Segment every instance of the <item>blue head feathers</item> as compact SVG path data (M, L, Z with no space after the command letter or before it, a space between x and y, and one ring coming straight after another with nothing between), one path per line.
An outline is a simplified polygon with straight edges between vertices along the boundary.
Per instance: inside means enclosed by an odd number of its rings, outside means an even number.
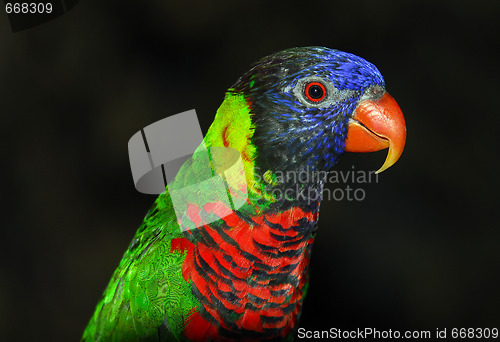
M300 170L305 168L326 170L332 167L344 150L348 122L363 94L376 88L384 89L384 79L376 67L362 58L346 52L320 47L304 47L290 49L265 57L256 64L234 84L231 91L243 93L251 104L252 119L256 127L253 141L258 150L259 156L257 162L261 168L273 170Z

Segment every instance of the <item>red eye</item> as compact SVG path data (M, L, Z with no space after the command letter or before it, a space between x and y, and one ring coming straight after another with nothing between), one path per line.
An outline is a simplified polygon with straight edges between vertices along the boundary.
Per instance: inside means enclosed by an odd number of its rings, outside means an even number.
M319 102L323 100L324 99L326 95L326 91L325 87L322 83L316 82L311 82L306 86L305 90L305 94L308 100L312 101L313 102Z

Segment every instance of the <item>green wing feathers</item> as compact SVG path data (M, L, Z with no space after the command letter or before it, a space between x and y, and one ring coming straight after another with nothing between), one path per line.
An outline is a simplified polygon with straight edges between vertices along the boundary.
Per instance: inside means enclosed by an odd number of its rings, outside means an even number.
M168 193L159 196L150 212L149 212L124 255L100 301L83 335L83 341L102 341L153 340L158 341L161 331L182 340L181 331L185 320L198 303L191 293L189 285L182 276L182 263L185 257L178 252L171 252L171 240L180 236L180 231Z

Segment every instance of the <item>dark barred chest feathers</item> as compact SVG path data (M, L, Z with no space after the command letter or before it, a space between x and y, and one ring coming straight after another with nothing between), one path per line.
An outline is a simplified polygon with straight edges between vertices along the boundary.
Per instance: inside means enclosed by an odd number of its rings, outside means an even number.
M200 340L209 336L212 340L237 339L242 336L257 340L272 339L282 340L291 333L297 324L308 279L307 273L311 250L316 230L319 211L319 202L306 208L290 207L280 210L266 209L256 215L249 216L246 212L249 208L243 208L213 223L184 233L190 246L172 245L172 248L186 248L188 253L183 265L184 278L192 280L192 291L199 301L200 306L189 322L185 330L191 340ZM222 209L216 204L208 204L202 210L209 214L218 214Z

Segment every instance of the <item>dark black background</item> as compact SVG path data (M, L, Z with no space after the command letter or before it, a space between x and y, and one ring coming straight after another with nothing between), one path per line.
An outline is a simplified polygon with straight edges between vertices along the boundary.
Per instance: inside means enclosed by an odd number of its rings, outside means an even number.
M295 46L321 45L354 53L374 63L384 75L388 90L401 106L407 122L408 136L405 152L396 165L380 175L378 184L354 185L367 191L365 201L324 201L312 261L312 279L300 326L309 329L374 327L393 330L474 327L500 327L498 189L498 125L500 1L301 1L295 2L245 1L149 1L82 1L68 13L48 23L13 34L5 14L0 14L0 53L1 201L0 328L2 340L78 340L103 290L154 197L138 193L133 186L127 154L127 140L142 127L163 118L195 107L205 133L226 90L254 61L273 52ZM376 170L384 161L386 152L346 155L337 166L342 170Z

